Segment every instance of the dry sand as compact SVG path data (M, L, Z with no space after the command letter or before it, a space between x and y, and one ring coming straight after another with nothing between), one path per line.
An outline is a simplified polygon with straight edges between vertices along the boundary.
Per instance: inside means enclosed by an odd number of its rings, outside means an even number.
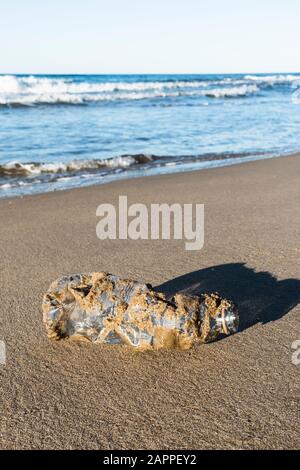
M300 155L192 173L159 176L119 182L101 186L0 201L1 239L0 337L7 344L7 365L0 367L1 433L0 447L12 449L79 449L262 448L299 448L300 366L293 365L291 343L300 338L299 300L300 296L299 266L300 192ZM242 320L242 332L212 344L200 345L189 351L167 351L136 353L126 348L64 341L52 343L48 340L41 319L41 303L43 294L53 280L64 274L102 270L152 283L168 294L181 289L191 292L216 291L238 303ZM117 203L119 194L128 195L129 202L161 203L184 202L206 203L205 247L200 251L185 251L183 241L99 241L96 236L96 207L103 202Z

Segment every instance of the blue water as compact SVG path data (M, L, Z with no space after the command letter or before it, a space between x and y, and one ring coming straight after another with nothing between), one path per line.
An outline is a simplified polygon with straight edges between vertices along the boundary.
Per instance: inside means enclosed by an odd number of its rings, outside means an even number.
M0 197L35 193L106 182L115 179L140 175L182 171L230 164L238 162L290 153L299 150L300 120L300 74L253 75L172 75L44 76L0 75Z

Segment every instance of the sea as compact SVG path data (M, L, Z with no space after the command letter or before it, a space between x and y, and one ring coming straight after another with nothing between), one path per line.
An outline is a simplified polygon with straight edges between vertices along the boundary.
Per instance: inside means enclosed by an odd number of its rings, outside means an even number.
M254 160L288 155L300 150L300 74L252 74L226 75L4 75L0 75L0 197L20 196L104 183L120 179L149 175L189 171L224 166Z

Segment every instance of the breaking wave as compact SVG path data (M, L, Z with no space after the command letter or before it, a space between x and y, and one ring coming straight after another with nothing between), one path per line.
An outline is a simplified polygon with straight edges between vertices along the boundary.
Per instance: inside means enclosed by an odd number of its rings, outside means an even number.
M0 77L0 106L24 106L64 104L77 105L93 103L174 98L183 97L197 97L205 96L211 98L237 98L260 92L260 86L269 85L286 84L294 82L300 78L295 75L275 75L269 76L249 75L233 78L206 78L174 80L169 79L163 80L142 81L142 79L135 81L103 81L103 78L95 78L91 80L77 77L50 77L5 75Z
M208 90L204 92L205 96L209 97L220 98L241 97L246 96L250 94L256 93L259 91L259 87L255 85L243 85L241 86L224 88L220 88Z
M100 170L122 170L137 165L143 165L147 164L164 166L175 165L182 163L187 163L196 162L202 160L214 160L246 157L254 154L245 152L242 154L234 154L230 153L214 154L175 156L162 156L142 154L130 155L125 155L104 159L78 160L72 160L68 162L55 162L51 163L33 162L23 162L13 161L0 165L0 178L5 179L24 177L31 180L35 177L46 175L68 176L72 177L81 174L96 173Z
M68 162L47 163L33 162L24 163L15 161L0 165L0 177L35 176L45 174L59 174L84 172L92 172L101 169L107 169L128 168L129 166L151 162L155 157L148 155L140 154L138 155L126 155L113 158L103 159L81 160L75 160Z
M270 75L266 76L260 75L247 75L245 76L245 80L253 81L255 82L268 84L272 85L281 84L291 84L295 82L300 80L300 76L294 75L286 75L283 74L279 75Z
M108 181L110 177L119 178L121 173L125 176L132 175L146 174L150 167L158 170L164 167L164 171L171 172L183 166L192 169L200 165L204 167L225 165L229 162L239 161L267 156L267 154L258 152L254 153L245 152L236 154L230 153L176 156L161 156L141 154L133 155L125 155L104 160L74 160L67 163L49 163L33 162L29 163L13 162L0 165L0 197L21 194L28 194L72 187L78 187Z
M36 77L32 76L26 77L8 76L0 76L0 105L21 105L28 106L38 104L81 104L105 101L132 100L137 100L178 96L181 89L194 89L202 86L207 86L206 81L157 81L117 82L113 81L101 82L75 81L70 78L58 78ZM173 94L172 90L179 90Z
M19 93L27 91L38 94L48 93L53 94L76 93L98 93L105 92L128 91L134 91L157 90L190 87L199 87L202 83L204 86L209 82L200 80L190 81L185 80L179 81L170 80L168 81L161 81L119 82L115 81L99 82L94 83L85 81L81 82L76 82L69 78L53 78L29 76L30 77L20 77L7 75L5 76L0 76L0 92L13 93Z

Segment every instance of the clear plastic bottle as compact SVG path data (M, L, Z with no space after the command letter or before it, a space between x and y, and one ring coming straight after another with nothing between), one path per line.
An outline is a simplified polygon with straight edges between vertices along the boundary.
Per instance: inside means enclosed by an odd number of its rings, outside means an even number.
M64 277L54 282L44 297L43 304L43 317L49 337L53 339L68 338L92 341L96 343L125 344L141 349L179 348L188 349L196 342L211 342L223 334L227 335L238 331L239 317L236 306L231 302L222 298L217 294L203 294L199 296L190 296L177 294L171 300L167 300L163 294L155 292L150 285L131 280L123 279L111 274L102 273L80 274Z

